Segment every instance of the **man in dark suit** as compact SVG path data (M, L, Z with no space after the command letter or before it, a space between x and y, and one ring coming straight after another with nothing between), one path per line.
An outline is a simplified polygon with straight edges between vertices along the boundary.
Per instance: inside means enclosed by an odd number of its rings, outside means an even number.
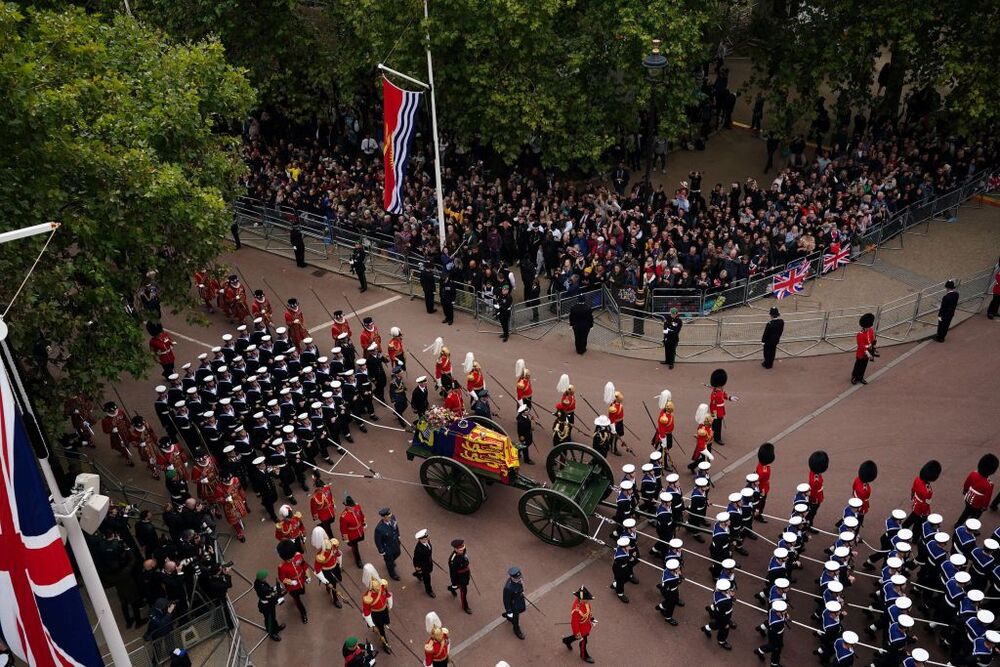
M305 244L303 235L299 226L295 223L290 230L290 242L293 248L295 260L298 267L306 267L305 256Z
M762 366L768 370L773 367L776 351L782 335L784 326L784 322L780 317L780 311L775 307L770 308L770 320L766 325L761 340L763 344L763 359Z
M960 295L955 288L955 284L953 280L948 280L945 284L947 291L943 297L939 309L937 331L935 339L939 342L944 342L957 307Z
M453 306L456 295L456 290L451 276L449 267L445 267L440 279L439 293L441 302L445 317L441 322L452 326L454 319L454 310Z
M426 312L430 314L436 312L435 303L435 296L436 282L433 267L427 264L421 262L419 278L424 297Z
M677 347L679 343L679 337L683 324L677 308L671 308L670 313L664 316L663 333L663 342L665 358L661 364L668 365L668 368L673 369L675 361Z
M591 309L585 302L584 296L580 295L577 299L576 303L571 307L569 315L569 322L574 332L576 352L581 355L585 353L587 348L587 340L594 321Z

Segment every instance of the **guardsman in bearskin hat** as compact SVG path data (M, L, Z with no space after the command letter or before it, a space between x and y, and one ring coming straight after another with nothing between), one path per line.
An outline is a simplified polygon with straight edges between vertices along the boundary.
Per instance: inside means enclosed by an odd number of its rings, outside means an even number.
M297 299L291 297L287 302L284 315L289 337L297 351L301 352L302 348L303 340L309 336L306 326L304 316Z
M526 367L523 359L518 359L515 364L516 389L515 396L519 405L526 404L530 409L532 406L532 400L533 390L531 382L531 372Z
M764 514L764 510L769 492L772 469L771 467L775 459L774 445L770 443L764 443L758 449L757 457L759 461L754 471L758 476L759 499L756 506L756 515L755 520L761 523L768 523Z
M342 608L337 586L342 580L342 554L339 548L339 541L334 538L330 538L323 527L315 526L311 535L311 542L316 551L313 569L320 581L325 585L335 607Z
M807 504L808 510L805 520L809 525L808 529L813 533L818 533L818 530L813 527L813 523L818 510L824 499L824 488L823 475L829 467L829 457L825 451L819 450L812 453L808 460L809 471L808 480L809 487Z
M450 642L448 629L443 627L441 620L435 612L431 611L425 617L425 627L430 637L424 645L425 667L448 667L449 661Z
M390 624L390 617L389 612L392 608L393 604L392 594L389 590L388 582L380 577L377 570L371 563L363 565L362 579L365 592L362 597L362 612L365 620L369 627L376 630L383 645L383 650L388 654L392 653L387 636L387 629Z
M877 464L871 460L866 460L859 467L858 474L852 485L852 497L860 499L863 502L856 512L859 524L858 529L862 526L870 507L870 498L872 491L871 483L877 478L878 473Z
M302 556L301 549L291 540L281 540L277 546L277 552L282 561L278 568L278 580L286 590L300 614L303 625L308 623L307 611L301 599L305 592L305 586L309 579L308 573L310 568Z
M931 500L933 496L932 484L937 481L941 473L941 464L936 460L929 460L920 470L911 487L911 493L912 511L903 524L903 528L909 528L918 534L925 520L931 512Z
M258 289L254 291L254 300L251 306L251 314L254 319L260 318L265 330L270 329L273 319L273 309L269 300L266 296L263 290Z
M710 382L712 389L709 400L709 409L713 417L712 429L714 442L719 445L725 444L722 440L722 430L724 421L726 414L726 401L731 398L724 388L728 380L727 372L723 369L716 369L711 373Z
M859 320L860 329L856 335L856 348L855 361L851 378L851 384L867 384L864 376L868 363L877 356L876 345L876 339L874 329L875 318L873 313L865 313Z
M568 650L572 650L573 642L580 640L580 656L583 661L589 663L594 662L587 649L589 637L594 626L597 622L593 615L591 601L595 598L586 587L582 586L573 593L574 600L571 609L571 634L561 640Z
M963 484L962 490L964 495L965 507L955 526L963 523L968 518L979 518L989 505L994 492L994 486L989 477L997 472L1000 461L996 455L989 453L982 456L977 465L977 469L970 472Z

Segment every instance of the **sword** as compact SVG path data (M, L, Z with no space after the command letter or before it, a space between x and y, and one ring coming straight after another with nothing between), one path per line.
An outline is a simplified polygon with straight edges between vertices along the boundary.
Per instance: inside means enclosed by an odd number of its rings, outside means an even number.
M653 423L654 429L656 429L657 425L654 419L652 418L651 413L644 401L643 402L643 406L646 411L647 415ZM688 455L684 449L680 444L679 438L675 443L683 454ZM667 454L669 458L669 453L667 453Z
M525 595L524 600L529 604L542 615L547 616L542 611L541 609L537 607L537 605L528 598Z
M316 292L310 287L310 293L311 291L318 302L331 319L332 321L334 318L332 312L327 308L322 300Z
M579 394L580 397L589 408L594 412L596 416L602 416L585 397L581 394ZM630 448L625 442L621 441L620 443L623 449L629 453L633 455L637 455L635 451ZM626 425L625 429L638 440L640 439Z

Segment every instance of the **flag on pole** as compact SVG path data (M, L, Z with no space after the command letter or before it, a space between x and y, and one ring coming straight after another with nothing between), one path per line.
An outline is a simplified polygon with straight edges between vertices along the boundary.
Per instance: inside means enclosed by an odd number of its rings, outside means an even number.
M35 667L103 666L65 547L62 542L20 413L16 405L6 370L0 365L0 477L0 622L0 634L17 658Z
M823 266L822 271L824 274L834 270L840 266L850 264L849 253L849 245L841 248L838 244L830 247L831 252L823 254Z
M385 181L384 186L384 209L387 213L398 214L403 213L404 183L416 121L417 113L423 93L402 90L383 77L384 115L384 140L383 145Z
M802 292L804 288L804 283L810 272L810 268L809 263L804 261L794 266L789 268L784 272L774 275L772 279L772 292L776 298L781 299Z

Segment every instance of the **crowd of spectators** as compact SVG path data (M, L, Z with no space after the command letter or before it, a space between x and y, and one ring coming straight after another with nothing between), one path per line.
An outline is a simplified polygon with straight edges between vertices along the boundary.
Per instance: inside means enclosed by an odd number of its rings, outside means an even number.
M994 168L998 154L996 141L972 142L943 134L926 121L897 126L889 122L869 122L864 116L846 116L831 122L814 123L809 138L822 147L810 148L802 135L784 141L783 165L770 181L714 182L702 171L693 171L670 184L647 188L640 174L631 173L635 155L624 138L611 150L611 179L572 180L535 166L519 166L501 173L490 169L479 148L447 150L443 178L446 224L444 251L439 250L431 150L418 139L406 184L405 213L396 217L383 214L381 150L371 150L376 141L356 131L296 143L251 132L246 143L247 194L270 205L281 205L322 215L333 225L390 237L398 252L417 255L452 271L456 281L480 288L513 280L508 268L520 265L521 286L529 291L534 275L547 278L549 292L571 293L607 285L616 295L659 288L682 288L716 292L821 249L855 243L861 235L908 205L928 201L964 183L969 177Z

